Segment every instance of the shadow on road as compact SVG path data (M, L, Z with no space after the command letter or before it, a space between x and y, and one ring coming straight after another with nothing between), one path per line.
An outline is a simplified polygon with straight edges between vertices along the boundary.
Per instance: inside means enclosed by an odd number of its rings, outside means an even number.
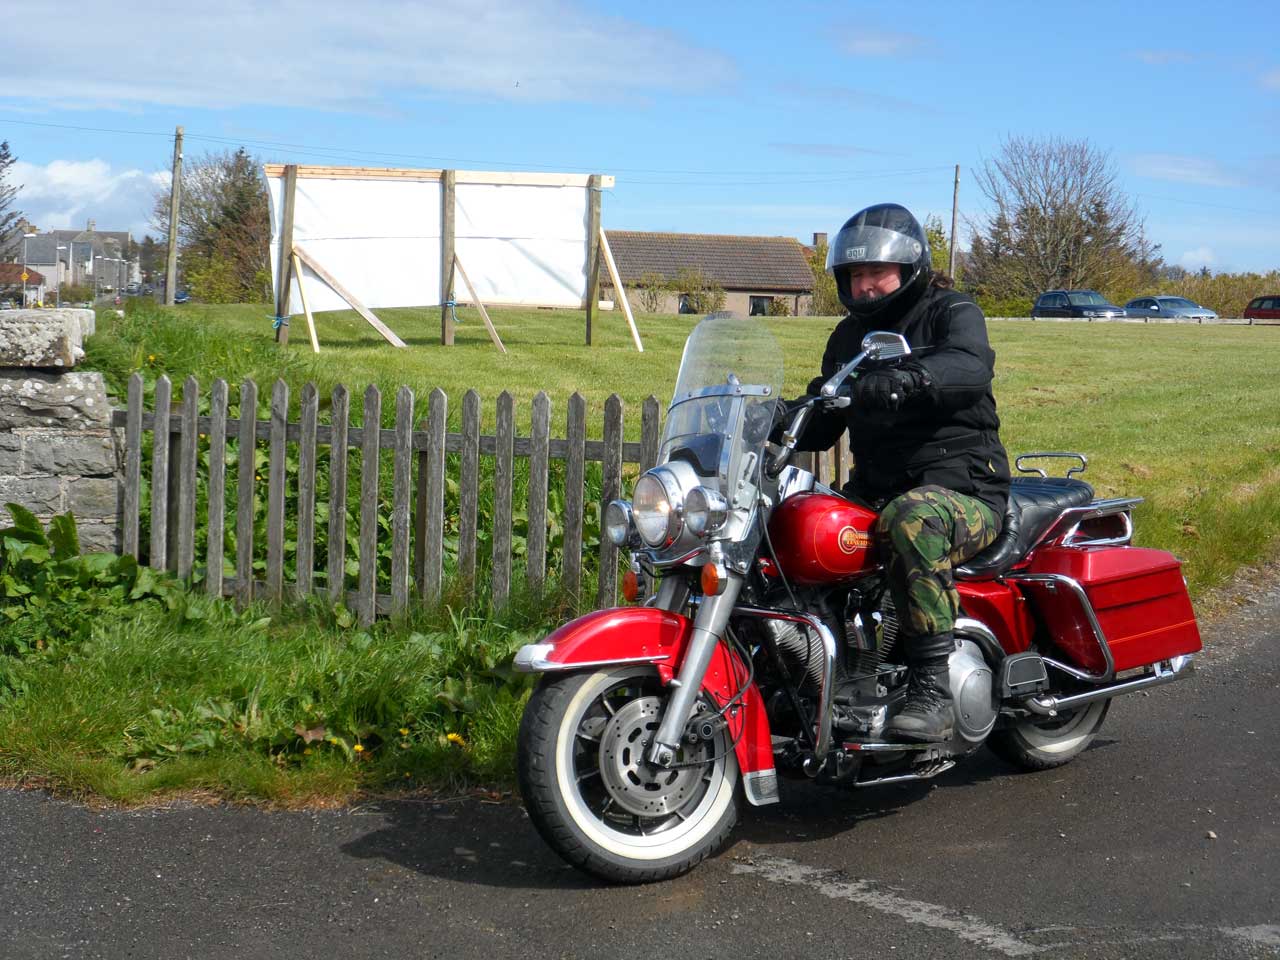
M354 858L383 860L426 876L496 888L583 889L603 885L569 867L541 840L517 800L493 804L469 798L457 801L387 800L370 805L365 812L385 818L386 825L342 847L344 853ZM792 846L820 842L855 831L863 823L906 814L910 829L918 829L924 812L912 812L932 794L928 817L940 815L947 795L991 780L1018 775L1019 771L983 750L936 779L860 789L816 785L808 781L786 780L781 785L782 803L753 809L744 803L727 851L740 841L757 847Z

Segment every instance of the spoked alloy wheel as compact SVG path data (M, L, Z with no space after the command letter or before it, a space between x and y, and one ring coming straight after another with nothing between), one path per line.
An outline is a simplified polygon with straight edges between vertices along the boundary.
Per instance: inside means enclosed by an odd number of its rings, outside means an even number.
M651 766L646 758L667 698L652 667L638 667L545 678L532 696L524 714L519 735L518 767L521 790L530 817L545 840L567 861L588 872L613 881L639 883L669 878L684 873L721 846L736 821L738 768L729 733L722 729L713 739L680 749L676 769Z
M1085 750L1095 737L1107 715L1111 701L1107 699L1086 704L1072 711L1064 711L1056 717L1019 718L1006 727L993 732L987 742L994 752L1004 760L1028 770L1047 770L1067 763Z

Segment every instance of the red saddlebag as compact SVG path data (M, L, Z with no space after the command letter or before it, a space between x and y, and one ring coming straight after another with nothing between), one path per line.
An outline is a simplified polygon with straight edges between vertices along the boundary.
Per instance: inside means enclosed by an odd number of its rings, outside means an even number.
M1180 561L1166 551L1126 546L1103 547L1048 547L1035 552L1028 573L1057 574L1072 578L1083 587L1109 647L1117 672L1200 650L1202 645L1194 614L1181 573ZM1106 669L1103 655L1075 592L1065 584L1028 583L1053 640L1074 664L1096 674Z

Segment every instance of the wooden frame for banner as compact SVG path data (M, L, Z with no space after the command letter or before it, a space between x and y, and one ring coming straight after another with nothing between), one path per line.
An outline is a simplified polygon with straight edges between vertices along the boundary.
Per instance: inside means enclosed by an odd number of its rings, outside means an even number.
M605 175L353 167L283 164L264 164L266 178L283 178L281 230L277 266L276 317L284 318L277 328L277 342L287 346L289 334L287 315L292 280L297 280L314 352L320 352L314 320L307 306L299 262L304 264L394 346L405 348L406 344L310 255L293 243L293 217L297 179L348 179L430 181L441 182L441 344L450 345L455 341L451 310L454 299L454 269L460 274L495 346L505 355L507 351L455 252L453 201L455 184L485 184L533 186L583 187L589 190L587 253L586 342L590 346L592 315L598 305L600 265L603 259L617 290L637 351L644 350L606 238L600 224L600 191L615 186L615 176Z
M408 347L403 341L335 278L300 246L293 246L293 254L358 313L385 339L394 346L401 348Z
M604 230L600 228L599 233L599 241L602 258L608 270L617 298L621 305L628 324L633 341L637 351L643 353L644 351L631 309Z
M303 280L303 273L296 250L291 256L294 276L298 285L300 297L307 324L313 351L317 355L320 351L314 319L307 302Z
M480 313L489 335L493 343L501 353L506 354L507 352L491 320L483 303L477 295L460 260L455 253L453 259L453 265L462 279L471 297L472 301Z

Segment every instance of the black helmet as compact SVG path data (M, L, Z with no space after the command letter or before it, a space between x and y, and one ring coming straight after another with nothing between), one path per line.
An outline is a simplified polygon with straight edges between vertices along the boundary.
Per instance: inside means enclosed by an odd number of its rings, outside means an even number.
M871 206L859 212L846 221L829 245L826 268L835 278L839 300L853 316L868 318L881 314L891 306L903 312L913 306L923 293L932 278L931 256L926 235L916 218L905 208L898 204L886 203ZM847 268L860 263L892 263L901 265L901 286L890 294L870 300L855 300L852 295Z

